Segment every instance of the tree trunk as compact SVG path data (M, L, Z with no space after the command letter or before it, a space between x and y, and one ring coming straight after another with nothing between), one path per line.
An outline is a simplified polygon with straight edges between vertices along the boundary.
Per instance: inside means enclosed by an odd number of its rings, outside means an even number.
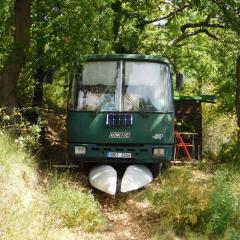
M15 5L14 9L15 17L15 22L14 45L6 61L0 74L0 104L10 107L17 107L16 91L17 81L21 72L22 68L26 62L27 57L27 53L30 43L30 38L31 16L31 0L15 0Z
M34 75L34 90L32 102L32 107L33 107L30 113L30 117L29 119L31 123L36 124L37 124L39 116L39 113L41 116L43 102L43 88L44 78L46 74L45 68L43 64L44 52L44 47L42 44L38 44L41 46L38 46L37 51L37 56L38 62ZM43 145L46 141L46 132L45 130L46 126L44 124L41 128L40 136L39 141Z
M126 51L124 47L122 42L121 29L121 22L123 17L122 8L122 2L121 0L117 0L113 3L112 4L112 9L114 13L113 26L113 40L114 42L113 49L115 52L116 53L126 53Z
M34 83L34 92L32 106L35 107L42 107L43 101L43 87L44 77L46 73L46 72L43 65L44 52L43 47L40 47L37 51L37 57L39 60L38 65L35 72L34 77L35 82Z
M237 131L238 142L240 145L240 54L237 59L236 70L236 82L237 80L236 89L236 113L237 117L238 133Z

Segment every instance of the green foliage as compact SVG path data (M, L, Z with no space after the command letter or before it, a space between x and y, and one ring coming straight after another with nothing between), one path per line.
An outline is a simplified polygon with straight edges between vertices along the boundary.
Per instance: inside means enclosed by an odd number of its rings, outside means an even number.
M42 127L44 126L46 122L45 122L44 118L43 111L39 109L25 108L20 109L20 108L16 109L18 108L13 109L10 113L6 108L0 108L0 133L7 132L12 135L15 139L15 143L19 146L29 150L36 150L40 145L39 141L41 134ZM37 118L37 123L33 124L27 120L27 114L36 111L39 115L38 120Z
M228 114L218 113L218 103L215 105L205 105L203 108L203 149L205 157L210 160L220 160L224 162L231 161L231 157L226 155L235 141L236 129L237 129L236 120L235 116Z
M221 152L220 150L219 157L220 161L230 163L234 166L239 169L240 167L240 143L238 142L237 142L236 138L233 138L233 141L230 143L224 144L221 148Z
M60 71L55 75L55 79L53 84L44 84L44 89L45 97L44 102L47 107L48 105L50 109L55 109L57 108L66 109L67 104L68 90L68 84L65 83L68 82L69 74L68 74L65 72L60 72Z
M148 194L148 199L152 202L153 206L152 210L154 214L159 219L160 229L165 233L171 225L173 229L177 234L185 234L188 228L193 228L199 224L203 215L207 208L208 202L209 186L208 188L199 182L191 182L192 175L190 170L176 169L172 168L168 170L160 180L160 185L158 189L155 189Z
M70 78L69 77L72 73L74 68L79 65L80 57L90 53L104 53L111 52L111 44L112 12L109 4L101 0L92 2L84 0L78 1L79 0L61 1L55 0L47 3L36 1L32 1L32 38L30 52L28 58L28 62L22 71L21 77L18 82L17 91L18 99L22 106L31 106L34 88L34 84L37 68L41 67L44 71L50 66L55 66L56 72L54 75L54 83L51 85L44 84L44 95L46 105L66 107L66 89L68 86Z
M216 173L214 180L214 191L210 195L209 205L205 217L206 231L210 237L215 238L226 237L223 239L238 239L235 237L240 235L240 213L239 208L240 204L240 200L239 196L240 192L238 187L240 176L238 172L225 168Z
M32 172L30 171L34 170L29 168L34 168L34 163L33 159L15 144L13 139L6 134L5 132L1 131L0 134L0 163L1 169L8 172L8 170L13 170L14 166L20 164L18 165L23 165L28 168L28 172ZM18 169L16 169L15 172L14 176L10 176L13 177L21 177L22 176L18 176ZM0 170L1 176L0 174L0 178L4 176ZM19 170L21 171L24 169L20 168ZM29 173L30 176L33 173Z
M33 239L37 236L42 240L44 239L42 233L44 225L44 208L40 200L40 197L36 189L38 179L35 167L34 159L17 146L11 138L2 133L1 132L0 143L0 180L1 184L0 189L0 209L1 213L0 218L1 223L5 223L0 225L1 239L5 240L16 239Z
M111 41L109 33L111 14L110 9L106 7L106 2L99 0L93 3L85 0L78 1L76 0L64 1L64 2L55 0L47 4L43 2L33 1L33 36L35 41L33 47L38 49L43 47L44 53L44 58L34 60L34 65L39 63L39 62L45 66L54 65L60 69L61 66L67 67L68 69L77 64L78 66L80 56L94 51L92 49L101 47L100 52L108 51L109 41Z
M235 169L227 165L216 171L213 178L203 174L203 173L193 169L181 168L172 168L167 171L160 178L156 186L150 187L147 191L145 196L152 205L150 216L155 219L159 219L158 229L154 239L167 239L171 240L178 236L183 236L187 239L191 240L200 239L205 240L209 239L230 240L239 239L240 233L240 193L239 186L240 176L239 172Z
M82 190L78 184L78 188L69 184L63 183L63 179L50 186L45 190L45 186L39 186L39 177L36 170L35 159L15 144L13 139L2 133L0 135L0 180L1 184L0 189L0 222L5 224L0 224L0 236L1 240L25 239L28 240L70 240L81 239L86 240L105 239L103 236L87 232L96 230L101 224L105 223L105 219L102 216L99 205L94 199L92 195ZM65 179L64 182L69 181L70 181Z
M4 62L8 53L12 46L13 38L13 36L11 35L13 28L12 30L11 25L13 21L12 15L13 9L13 1L11 0L2 0L0 3L0 22L1 20L0 29L0 70L2 69Z
M94 199L92 195L84 193L79 189L66 183L67 180L62 179L59 183L49 186L47 194L49 199L49 204L50 210L55 216L53 220L60 219L59 223L62 227L66 227L70 228L74 227L78 227L83 230L89 231L93 231L97 229L101 225L105 222L103 217L100 211L100 206Z
M69 77L82 55L93 53L114 53L115 41L120 42L127 52L134 52L164 56L168 58L172 64L174 72L181 71L184 75L186 88L182 94L216 94L218 98L217 106L204 111L204 148L206 155L225 162L232 162L234 167L240 165L240 148L233 137L236 127L234 115L235 95L235 59L239 51L239 9L237 0L225 1L221 0L217 1L195 0L184 10L163 21L157 21L190 1L160 1L156 0L144 1L122 1L122 8L118 13L120 17L118 35L114 36L114 20L116 15L112 8L113 1L66 0L39 1L33 0L32 8L31 46L28 61L22 72L17 88L19 103L23 106L31 106L36 70L40 65L45 69L49 66L56 66L54 85L44 85L45 105L52 107L65 107ZM1 226L0 231L6 239L35 239L36 235L40 239L59 239L64 233L67 239L77 239L71 231L60 231L54 235L52 229L45 226L45 222L53 224L53 228L79 227L91 231L104 222L97 204L91 195L70 184L57 183L49 188L47 192L48 202L37 199L29 203L18 189L24 189L25 196L33 196L35 192L27 187L35 181L35 172L28 168L35 162L16 146L34 149L39 148L39 139L45 116L41 114L36 124L31 124L24 118L25 110L15 110L10 113L4 109L0 109L0 178L3 189L0 193L0 222L6 222L6 227ZM209 238L224 239L239 239L239 178L236 172L222 170L215 175L213 189L201 182L192 182L192 174L187 170L170 169L159 181L160 188L148 190L149 199L153 205L153 212L160 221L160 233L164 233L165 239L174 239L175 232L186 235L188 239L205 239ZM13 24L13 0L1 0L0 5L0 69L2 69L8 54L13 46L14 33ZM177 45L171 43L182 33L181 28L184 24L203 22L207 16L212 16L211 23L225 25L228 29L208 27L208 31L217 37L215 41L204 33L185 39ZM17 145L11 144L12 140L2 136L6 131L14 135ZM198 28L189 28L187 33L192 33ZM209 190L213 191L209 198ZM39 198L46 198L45 194Z
M66 101L66 87L69 82L69 76L72 72L74 67L79 64L80 55L94 53L113 53L116 42L120 43L127 52L159 55L168 57L173 66L173 70L183 72L186 82L185 94L200 94L217 93L219 102L219 110L226 112L232 112L234 108L235 75L235 56L239 53L238 45L239 37L236 26L240 17L231 13L236 12L237 1L228 2L227 8L222 0L218 3L202 0L192 1L190 5L185 1L176 1L170 4L166 1L153 0L149 1L122 1L117 13L113 11L113 4L118 1L102 1L72 0L64 1L55 0L47 2L32 1L32 39L28 62L24 68L18 83L17 91L19 102L24 106L29 105L33 96L34 78L37 67L42 66L44 70L49 66L56 66L55 83L51 86L45 86L44 93L47 103L64 106ZM7 55L13 44L13 0L2 0L0 7L0 18L1 22L0 33L0 69L4 62ZM226 24L227 29L219 28L206 28L220 40L216 41L202 33L186 39L176 46L171 44L173 40L183 33L180 29L183 24L202 22L210 15L212 16L211 23L221 25ZM182 11L178 12L162 21L158 20L186 5L187 7ZM120 25L116 36L114 36L114 22L117 15ZM189 32L193 32L196 28L189 28ZM223 18L214 17L219 15Z

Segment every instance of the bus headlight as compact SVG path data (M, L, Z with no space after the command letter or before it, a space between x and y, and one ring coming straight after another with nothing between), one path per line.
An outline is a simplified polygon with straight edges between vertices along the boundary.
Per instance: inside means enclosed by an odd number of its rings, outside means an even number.
M165 149L163 148L154 148L153 151L153 155L157 157L163 157L165 154Z
M86 147L84 146L75 146L75 147L74 151L75 155L81 155L86 154Z

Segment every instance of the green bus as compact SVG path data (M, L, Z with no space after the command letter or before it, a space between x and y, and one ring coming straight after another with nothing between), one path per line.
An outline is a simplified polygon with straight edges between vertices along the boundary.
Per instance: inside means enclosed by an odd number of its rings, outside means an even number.
M104 164L143 164L148 166L151 170L154 177L158 175L160 169L164 164L168 164L173 159L174 145L174 114L173 91L172 76L169 64L167 60L162 57L127 54L117 54L115 55L90 55L85 57L81 62L80 66L74 73L70 85L67 116L68 148L69 158L80 165L86 165L91 163Z

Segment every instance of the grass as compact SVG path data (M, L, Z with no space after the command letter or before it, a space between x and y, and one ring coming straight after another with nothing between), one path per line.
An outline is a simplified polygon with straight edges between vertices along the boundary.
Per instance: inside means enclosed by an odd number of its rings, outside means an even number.
M79 190L77 186L71 185L67 179L62 178L58 183L53 185L49 186L47 194L49 201L50 212L55 216L53 217L59 219L58 224L63 227L73 228L78 227L85 231L92 232L105 223L105 220L102 215L100 211L100 204L97 203L94 198L90 193L86 193Z
M214 186L214 190L211 192L208 210L205 217L206 229L207 234L212 238L225 239L240 239L240 191L239 189L240 173L234 169L225 167L218 170L215 175L213 180Z
M185 167L183 168L175 168L173 167L168 170L158 179L159 183L158 188L153 189L149 188L147 195L147 198L152 204L151 214L155 215L155 217L159 219L159 229L162 234L166 232L170 232L174 231L178 235L184 235L189 228L193 228L198 225L202 216L207 208L210 188L206 184L202 184L202 180L194 181L197 177L193 176L192 170Z
M137 201L147 201L151 207L148 213L148 217L155 223L151 226L152 230L153 239L172 240L183 237L184 239L193 240L197 239L202 240L214 239L223 240L240 240L240 189L239 189L240 175L239 171L227 165L223 165L212 174L200 171L195 167L172 167L166 171L149 186L146 191L138 194Z
M103 216L100 205L94 198L90 191L78 182L71 180L70 175L48 178L46 184L40 184L35 159L18 147L10 137L3 134L0 137L0 223L0 236L0 240L66 240L83 239L87 240L100 239L107 239L101 232L101 227L106 226L106 220ZM240 235L240 192L239 188L240 176L239 171L226 165L222 166L218 170L209 174L200 170L196 167L171 167L156 179L145 191L129 194L128 198L141 202L146 201L150 207L145 218L153 222L155 226L151 225L153 239L172 240L179 236L189 240L197 239L202 240L212 239L227 240L238 240ZM117 205L121 205L126 196L117 199Z
M1 134L0 143L0 180L1 184L0 189L0 222L5 224L1 224L0 229L2 239L31 239L31 232L33 232L37 235L41 236L42 229L41 224L43 221L44 214L42 214L44 208L41 204L45 201L39 201L41 195L38 190L38 177L33 158L15 145L10 137Z
M30 240L35 239L39 240L72 239L104 239L101 235L94 233L99 227L105 224L105 220L102 215L100 205L96 202L91 194L63 179L48 185L46 188L40 185L35 160L34 158L15 145L13 140L6 135L2 134L0 138L0 213L0 222L5 224L0 224L0 240L14 240L19 239Z

